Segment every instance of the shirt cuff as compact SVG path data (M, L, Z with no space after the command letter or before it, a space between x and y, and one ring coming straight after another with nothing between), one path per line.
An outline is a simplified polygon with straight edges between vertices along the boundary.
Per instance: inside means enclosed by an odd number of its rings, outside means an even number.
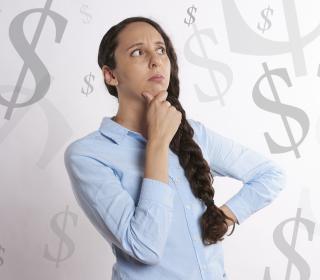
M141 201L144 200L152 201L159 204L163 205L171 209L173 209L173 203L176 190L171 186L170 185L158 180L149 178L143 178L140 195L140 199L138 205L141 204Z
M239 193L235 195L225 203L224 204L229 207L229 208L237 218L237 222L235 222L239 225L246 219L251 215L251 211L249 206L245 200L241 197Z

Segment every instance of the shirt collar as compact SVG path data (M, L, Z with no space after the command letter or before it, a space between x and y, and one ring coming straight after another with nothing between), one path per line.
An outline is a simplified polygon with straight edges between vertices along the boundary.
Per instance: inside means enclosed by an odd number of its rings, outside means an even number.
M119 145L121 144L121 143L127 135L131 135L146 143L148 141L139 133L131 130L121 125L113 120L111 119L115 116L104 116L102 120L100 125L99 130L102 134L110 138L114 141Z

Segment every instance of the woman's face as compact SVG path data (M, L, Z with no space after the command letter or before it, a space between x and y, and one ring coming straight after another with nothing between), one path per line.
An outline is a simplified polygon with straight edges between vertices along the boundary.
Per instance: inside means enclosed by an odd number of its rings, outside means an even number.
M119 93L119 97L132 98L144 102L143 96L141 95L143 91L147 91L154 95L160 91L167 90L170 80L170 74L171 66L169 58L167 55L165 43L160 33L150 24L143 22L134 22L126 26L118 35L118 45L115 51L116 68L112 70L113 76L112 78L106 71L105 74L106 81L111 78L115 84ZM163 80L159 82L148 80L151 76L158 73L164 76Z

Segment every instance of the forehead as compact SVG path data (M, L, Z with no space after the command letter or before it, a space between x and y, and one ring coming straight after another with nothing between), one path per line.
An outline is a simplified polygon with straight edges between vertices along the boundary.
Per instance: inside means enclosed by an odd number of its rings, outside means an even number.
M152 45L155 41L159 41L164 42L164 41L160 33L151 25L147 23L143 22L134 22L129 24L119 33L118 38L119 48L120 46L123 50L127 48L131 45L135 43L142 42L150 40L151 40Z

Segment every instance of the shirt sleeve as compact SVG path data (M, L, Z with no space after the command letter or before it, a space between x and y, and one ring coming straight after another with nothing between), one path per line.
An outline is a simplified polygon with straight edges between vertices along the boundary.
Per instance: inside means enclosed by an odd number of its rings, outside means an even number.
M120 179L115 173L112 168L97 160L91 157L72 153L68 148L64 155L65 166L70 179L73 191L79 204L93 224L108 242L112 242L120 249L140 262L147 264L156 264L160 259L164 249L172 219L173 211L173 201L176 190L170 185L158 180L147 178L142 178L140 197L136 207L134 201L128 192L122 187Z
M208 155L209 164L213 174L220 176L228 176L240 180L244 183L241 189L225 203L235 215L237 218L237 224L241 224L245 220L254 213L270 204L278 195L281 190L283 190L286 184L286 174L285 170L272 160L261 154L227 137L223 136L211 129L207 127L198 121L193 121L197 130L199 140Z

